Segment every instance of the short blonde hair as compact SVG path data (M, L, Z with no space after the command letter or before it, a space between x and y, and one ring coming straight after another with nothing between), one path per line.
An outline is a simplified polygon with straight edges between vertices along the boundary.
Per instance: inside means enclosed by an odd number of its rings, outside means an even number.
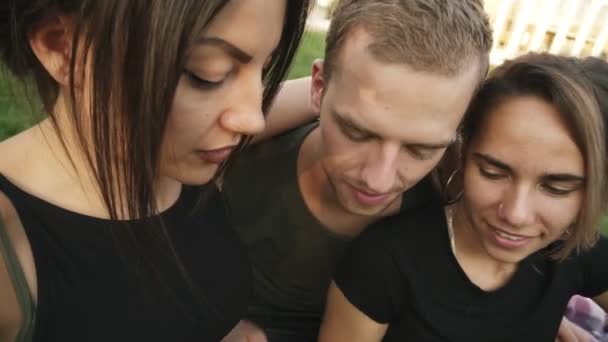
M488 66L488 57L492 44L492 32L481 0L340 0L333 14L326 41L324 77L327 81L339 66L337 61L340 50L349 34L360 27L373 38L369 48L374 57L383 62L405 64L419 71L426 71L449 76L457 74L474 58L479 58L481 66L481 79L485 76Z

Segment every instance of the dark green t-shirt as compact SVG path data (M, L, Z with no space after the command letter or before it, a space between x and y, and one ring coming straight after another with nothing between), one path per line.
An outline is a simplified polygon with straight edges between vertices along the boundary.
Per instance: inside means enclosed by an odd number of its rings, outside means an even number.
M249 148L240 155L224 177L223 192L234 224L248 250L253 267L255 295L248 312L249 319L268 329L291 332L315 339L323 310L328 286L336 263L345 250L351 238L336 234L321 224L309 210L299 190L297 171L297 159L299 150L305 137L319 125L316 121ZM408 196L403 201L402 209L419 205L431 196L432 189L428 181L423 181L408 192Z

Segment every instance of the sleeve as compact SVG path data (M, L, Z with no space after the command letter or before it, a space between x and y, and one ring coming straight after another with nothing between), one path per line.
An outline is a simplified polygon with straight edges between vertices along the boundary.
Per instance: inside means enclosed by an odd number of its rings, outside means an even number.
M582 286L580 290L582 295L586 297L595 297L607 291L608 291L608 238L601 236L599 240L592 248L581 255Z
M407 288L404 274L399 269L395 255L391 250L388 243L392 237L381 227L376 228L369 228L351 243L344 257L339 264L334 275L334 280L337 286L343 293L350 303L376 322L383 324L389 323L399 314Z

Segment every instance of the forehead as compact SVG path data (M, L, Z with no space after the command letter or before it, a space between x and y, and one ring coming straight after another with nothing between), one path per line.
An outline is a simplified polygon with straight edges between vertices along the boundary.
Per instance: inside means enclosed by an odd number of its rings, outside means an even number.
M492 155L500 159L512 167L523 171L556 173L566 172L583 175L584 171L584 163L583 156L572 136L561 114L556 107L540 98L531 96L526 96L507 99L491 112L487 114L479 128L480 130L472 143L472 148Z
M220 38L229 42L251 55L262 54L267 54L277 46L281 36L285 11L286 0L267 0L263 1L255 0L230 0L213 19L206 28L204 34L205 37L215 37Z
M387 138L393 138L408 142L416 143L421 142L432 143L436 140L448 140L453 137L479 80L479 65L472 63L469 68L454 76L446 76L428 72L414 70L405 64L391 64L380 62L368 51L369 37L364 31L352 33L343 46L338 60L339 66L333 74L327 89L325 100L337 111L349 113L360 124Z

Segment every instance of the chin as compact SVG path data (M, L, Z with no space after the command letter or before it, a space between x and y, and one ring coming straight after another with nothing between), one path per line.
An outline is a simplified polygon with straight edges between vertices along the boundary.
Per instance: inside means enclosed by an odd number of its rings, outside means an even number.
M355 206L350 206L348 207L344 206L350 213L361 216L376 216L380 214L383 210L385 208L369 207L367 208Z
M530 254L523 251L512 252L508 252L496 249L495 247L491 247L485 246L486 251L491 258L502 263L509 264L517 264L526 258Z
M380 205L374 206L364 206L359 204L355 198L343 196L340 196L339 199L341 205L344 209L352 214L363 216L377 216L381 214L387 207L393 201L391 200L386 202Z
M216 166L212 167L196 168L190 168L187 172L182 172L176 175L172 178L181 183L185 185L189 185L194 186L204 185L210 182L213 178L217 170Z

